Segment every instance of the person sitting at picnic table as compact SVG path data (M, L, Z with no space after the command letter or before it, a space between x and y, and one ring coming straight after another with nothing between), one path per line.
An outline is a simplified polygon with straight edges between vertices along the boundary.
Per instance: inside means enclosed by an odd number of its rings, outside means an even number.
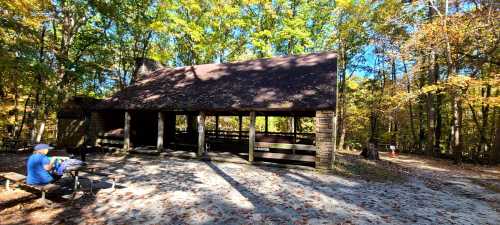
M49 149L53 149L47 144L37 144L34 148L33 154L28 158L27 163L27 176L26 183L32 185L45 185L56 181L61 177L50 172L53 170L56 159L55 157L50 158L47 156Z

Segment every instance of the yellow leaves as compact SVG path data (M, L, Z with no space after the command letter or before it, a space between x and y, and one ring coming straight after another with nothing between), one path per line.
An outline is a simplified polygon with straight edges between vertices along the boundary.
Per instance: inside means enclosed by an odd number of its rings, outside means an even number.
M445 81L443 82L439 82L442 84L446 87L453 89L456 89L461 88L459 89L467 88L470 84L474 82L474 81L472 78L464 76L459 76L455 75L450 77Z
M352 0L337 0L336 2L337 6L341 8L348 9L356 5L356 1Z
M500 80L497 74L491 78L481 79L473 78L466 76L452 76L448 79L431 85L427 85L418 90L407 93L401 91L394 96L393 97L400 107L401 106L424 95L431 94L439 94L458 95L466 103L476 106L480 106L483 104L487 104L494 107L500 106L500 96L494 96L487 97L481 96L481 91L488 86L494 89L500 86Z
M337 6L340 7L346 8L350 6L352 4L351 2L353 1L349 0L340 0L336 1Z
M435 84L427 85L426 85L416 92L418 96L424 94L434 94L438 92L438 91L443 92L454 92L459 91L463 89L467 89L470 85L470 84L475 82L478 80L475 80L469 77L461 76L451 76L450 78L444 81L440 81Z
M346 85L348 89L353 90L354 90L354 91L358 89L360 85L359 84L358 82L348 79L347 81L346 79Z
M310 37L310 33L304 30L305 25L306 27L306 22L303 18L297 17L293 18L285 18L284 21L284 28L276 34L276 37L280 39L287 40L291 39L292 38L301 42L306 47L310 45L311 44Z
M271 55L271 48L270 41L269 41L272 37L273 33L269 30L263 30L253 34L252 43L253 46L257 49L261 51L264 55L269 56Z
M422 87L420 91L423 94L434 93L438 90L439 90L441 86L439 85L427 85L423 87Z
M475 106L480 106L484 104L490 105L492 107L500 107L500 96L486 97L482 97L477 95L471 94L463 97L463 101L468 104Z
M419 26L415 32L412 39L408 40L405 47L407 52L422 53L433 51L438 55L443 56L438 58L440 64L448 63L445 57L450 56L451 64L456 67L460 63L462 67L466 64L474 66L481 67L489 60L493 61L498 61L498 49L497 45L498 41L498 30L500 15L498 12L489 12L484 9L472 9L468 12L457 12L447 16L436 16L431 20ZM423 60L417 63L425 67L428 61ZM487 60L482 59L485 57L492 58Z
M160 21L156 21L151 24L150 23L150 28L155 31L158 32L167 32L169 27L165 26L164 22Z
M49 0L0 0L0 7L4 9L1 13L2 17L9 18L7 19L15 20L25 26L30 27L38 28L41 24L46 18L44 14L44 10L48 9L51 4Z

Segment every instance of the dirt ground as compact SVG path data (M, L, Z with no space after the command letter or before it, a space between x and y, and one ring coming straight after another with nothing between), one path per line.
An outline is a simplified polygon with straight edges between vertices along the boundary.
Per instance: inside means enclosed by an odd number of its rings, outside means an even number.
M341 152L339 156L339 170L329 174L309 170L240 164L133 155L127 156L92 155L90 164L102 165L102 172L127 175L114 192L110 188L110 181L104 178L95 178L97 188L92 195L86 189L89 185L88 180L82 180L83 190L75 201L60 199L57 195L51 198L54 202L51 207L44 207L31 193L18 189L10 193L0 187L0 224L500 224L500 195L497 188L500 181L500 168L469 165L457 166L447 161L411 155L403 155L393 158L382 152L382 161L373 162L360 159L357 152ZM26 155L0 154L0 172L13 171L24 173Z

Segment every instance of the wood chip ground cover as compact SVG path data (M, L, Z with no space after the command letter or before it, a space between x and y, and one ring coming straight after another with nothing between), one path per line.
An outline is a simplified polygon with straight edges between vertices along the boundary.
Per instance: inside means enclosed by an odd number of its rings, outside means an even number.
M114 192L109 191L109 182L102 180L96 184L98 190L95 196L85 195L73 202L65 201L56 202L52 208L45 208L36 201L30 200L7 207L0 208L0 224L500 224L500 213L494 202L500 199L498 194L474 184L462 176L449 180L456 183L442 186L438 189L429 188L425 180L419 176L407 176L404 181L388 182L369 180L354 176L342 176L302 170L238 164L209 162L140 156L121 157L105 156L96 156L92 160L109 164L106 171L128 175ZM0 196L7 195L2 188Z

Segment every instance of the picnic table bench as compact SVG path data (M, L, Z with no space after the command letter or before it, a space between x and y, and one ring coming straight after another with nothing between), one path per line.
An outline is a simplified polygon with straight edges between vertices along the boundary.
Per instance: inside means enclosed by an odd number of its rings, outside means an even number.
M26 183L26 176L18 173L12 172L6 172L4 173L0 173L0 178L4 179L6 180L5 187L7 191L11 191L11 183L20 186L24 187L31 190L39 191L41 194L41 200L45 202L47 193L57 190L60 186L55 184L39 185L31 185ZM100 176L108 178L112 181L112 190L115 190L116 184L121 179L126 176L119 174L111 174L98 172L97 170L101 168L100 166L93 166L82 166L70 168L67 172L73 176L74 180L74 186L73 190L75 194L80 184L79 181L79 172L81 171L89 173L91 175L86 177L90 182L90 191L92 194L94 180L96 180L95 176Z
M22 139L3 138L0 142L0 151L5 151L9 152L16 151L24 151L29 150L33 147L28 140Z
M12 172L7 172L5 173L0 173L0 178L2 178L6 180L6 185L5 183L6 189L7 191L11 191L10 184L11 180L14 184L21 186L34 190L41 192L41 200L45 201L45 197L46 193L51 192L59 188L59 186L54 184L40 185L30 185L26 183L25 184L26 176L23 175L18 173Z

